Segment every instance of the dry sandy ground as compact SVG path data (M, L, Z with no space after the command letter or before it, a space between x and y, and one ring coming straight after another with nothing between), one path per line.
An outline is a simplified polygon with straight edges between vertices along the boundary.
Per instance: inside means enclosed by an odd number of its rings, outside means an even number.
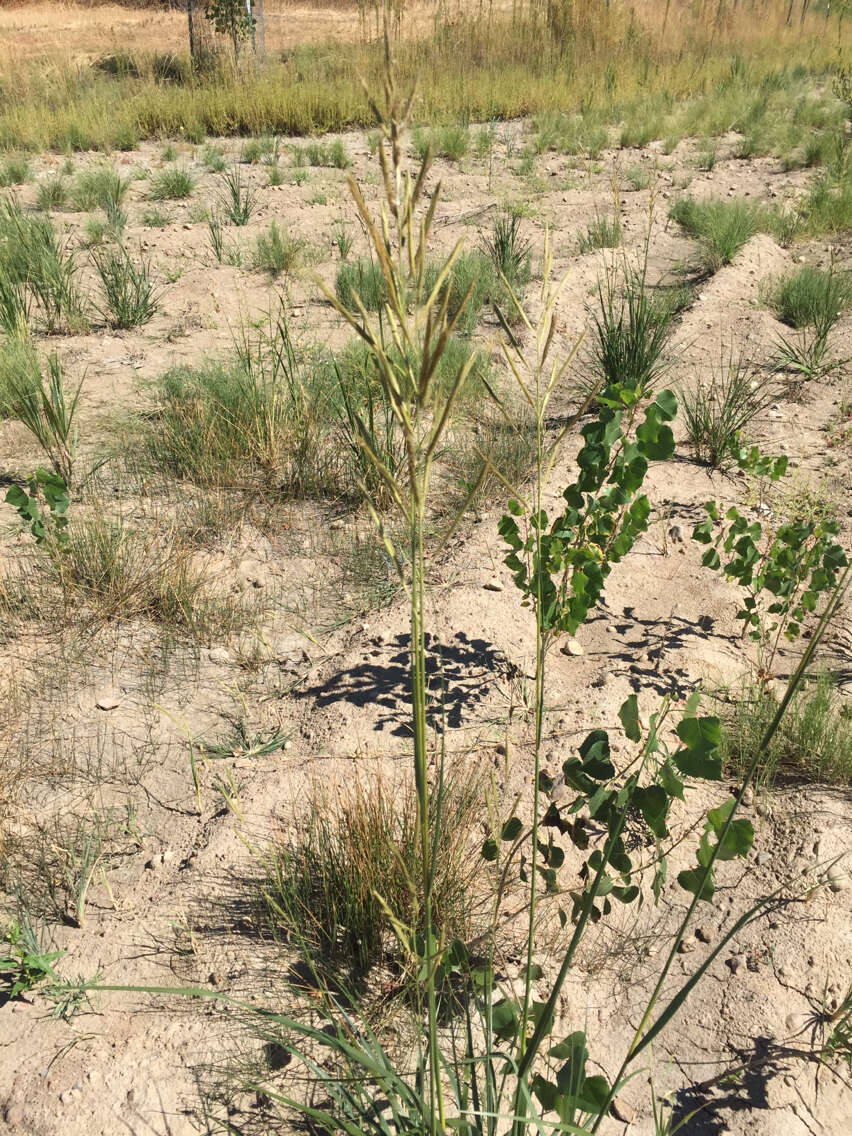
M26 822L96 798L101 807L132 808L132 830L91 891L85 928L53 927L64 975L99 973L107 983L200 983L266 1004L279 1004L290 955L257 935L249 900L261 870L253 852L291 812L312 777L333 788L377 766L404 774L405 610L402 604L362 612L330 632L328 575L334 572L321 514L293 505L280 532L246 522L216 555L227 587L252 586L269 608L261 641L170 651L168 672L157 672L155 636L145 627L119 625L89 638L70 664L70 682L43 689L32 705L32 737L68 770L28 789ZM754 899L782 886L781 903L722 952L643 1072L624 1090L623 1119L608 1122L607 1132L651 1133L649 1075L659 1094L678 1090L682 1109L701 1109L682 1132L766 1136L845 1133L852 1130L852 1097L841 1079L807 1059L810 1009L843 996L852 981L851 887L813 888L826 862L848 851L852 817L848 790L800 786L759 796L748 809L758 834L748 864L725 864L714 902L701 910L700 936L689 940L671 978L682 981ZM229 1110L215 1099L216 1069L253 1047L238 1025L209 1006L104 994L68 1023L51 1019L49 1002L36 998L0 1007L0 1113L9 1132L31 1136L164 1135L214 1131ZM699 547L668 539L673 523L688 529L709 496L753 506L748 485L696 466L685 457L652 469L648 485L656 516L649 532L612 576L602 606L580 633L583 656L553 655L546 722L548 763L557 766L591 727L616 725L616 708L634 690L646 716L667 692L679 697L700 682L733 681L748 665L735 625L733 591L701 569ZM216 178L197 169L201 184L191 202L166 206L173 220L163 231L142 228L148 184L137 180L130 191L128 241L149 253L164 296L159 314L141 331L54 340L72 375L84 375L80 433L89 452L114 438L116 416L146 406L146 382L170 365L228 349L237 319L264 312L275 292L261 273L216 265L197 206L215 195ZM503 565L496 502L473 517L431 573L430 628L445 650L449 749L494 768L508 802L516 791L530 802L530 725L519 708L532 671L533 633ZM528 231L538 249L549 225L558 271L569 274L560 304L559 348L566 351L587 324L587 308L610 252L577 253L577 237L597 211L610 208L613 152L586 168L554 154L539 159L534 182L513 172L522 124L505 124L492 158L434 167L445 183L436 232L442 249L462 238L470 248L504 201L529 203ZM649 904L592 933L559 1008L563 1029L588 1028L594 1061L614 1072L684 901L677 887L666 887L660 908ZM694 382L732 341L762 360L780 328L758 300L760 280L787 269L798 255L825 264L828 244L785 250L759 235L700 291L674 331L670 385ZM653 280L670 280L693 251L665 213L689 180L692 195L782 197L800 191L806 175L781 173L775 161L727 161L727 140L713 173L697 173L692 143L667 156L653 148L617 157L622 165L658 166L650 262ZM838 507L848 543L850 444L831 445L846 377L842 371L778 401L752 433L765 451L790 454L798 487L820 488ZM319 274L333 280L332 234L339 217L353 218L341 172L315 169L306 184L269 188L263 167L250 168L262 202L247 229L228 232L242 247L273 218L310 242ZM230 760L241 816L227 809L206 781L202 816L197 815L185 737L226 735L230 717L244 717L253 731L282 728L292 734L286 749L265 757ZM305 275L280 287L299 337L334 345L346 341L334 313ZM619 194L627 248L637 253L647 228L649 190ZM2 466L24 468L38 460L20 426L0 422ZM255 1095L243 1092L228 1102L232 1131L260 1131L267 1121ZM23 636L0 646L2 666L22 675L35 665L33 643ZM371 200L379 192L364 138L343 138ZM690 795L675 821L685 832L720 795L701 789ZM68 660L68 637L38 643L43 678ZM569 441L553 473L551 502L572 476L576 442ZM314 581L316 598L288 617L274 598L290 587L309 592ZM160 166L157 146L117 158L125 170ZM846 316L835 334L837 355L852 355L852 318ZM542 934L541 963L551 976L559 944ZM848 663L848 620L829 646ZM12 523L2 534L7 559L20 551ZM731 1082L712 1079L731 1064L746 1070ZM101 484L120 490L122 478L107 467ZM60 158L39 161L39 178L54 172ZM343 543L357 521L344 517L336 538ZM480 335L487 350L497 330L486 321ZM74 233L85 219L66 214L60 219ZM114 695L115 709L97 708L104 690Z
M64 57L79 61L114 52L184 52L188 50L186 13L179 10L134 8L115 4L86 7L57 0L47 3L28 3L0 10L0 48L15 60L45 56ZM271 52L307 43L354 41L375 30L374 16L361 20L358 4L320 5L289 3L284 0L266 0L265 9L267 50ZM408 33L428 28L434 13L434 4L412 4L406 11L406 28ZM494 5L495 12L504 5Z

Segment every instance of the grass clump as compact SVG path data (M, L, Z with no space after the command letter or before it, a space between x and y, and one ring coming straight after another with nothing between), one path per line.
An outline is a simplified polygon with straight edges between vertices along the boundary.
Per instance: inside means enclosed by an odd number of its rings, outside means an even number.
M259 235L256 242L253 258L254 267L268 272L274 277L293 272L300 262L303 254L304 244L301 240L292 237L278 226L277 222L273 221L265 232Z
M258 164L262 162L269 162L272 158L277 158L278 148L278 140L273 136L262 136L246 140L242 147L240 159L243 164Z
M22 422L38 443L56 473L63 479L66 487L71 487L77 454L78 438L76 423L76 411L82 384L81 382L69 400L62 364L54 352L49 358L46 376L42 371L33 352L32 356L21 355L21 376L24 382L11 382L11 414Z
M643 166L634 166L625 170L622 175L625 184L633 191L639 191L648 188L651 178L649 170Z
M25 281L21 280L16 273L10 272L0 259L0 330L10 336L25 338L29 337L30 296Z
M708 274L712 274L731 262L739 251L758 229L758 221L753 207L749 202L716 200L701 202L685 198L675 203L670 214L687 233L698 241L702 269Z
M734 451L742 433L771 403L778 393L774 376L749 363L743 355L735 356L731 350L726 360L723 354L720 367L712 373L710 379L699 378L694 386L684 388L681 393L681 407L689 441L697 461L715 468L723 468L736 459Z
M118 210L123 202L130 184L128 180L121 177L113 166L104 165L81 171L75 178L71 188L70 197L73 207L80 212L88 212L96 208L101 208L108 212Z
M591 311L590 347L587 362L589 373L586 385L590 393L598 386L627 386L642 397L651 391L669 366L665 356L665 347L672 316L670 309L658 303L647 286L644 272L627 270L620 288L611 272L598 285L598 307Z
M219 173L223 172L227 166L223 148L219 145L209 143L204 146L200 156L200 161L210 172Z
M169 167L159 171L151 181L150 196L153 201L178 200L185 199L191 196L195 188L195 182L191 174L186 170L179 167Z
M380 266L375 262L367 258L358 258L353 261L347 261L341 264L336 275L335 289L338 300L347 308L354 308L356 295L367 311L379 311L387 300L387 288Z
M6 297L5 306L10 296L18 296L27 303L35 302L47 333L82 331L88 326L83 298L77 286L77 267L73 254L61 240L48 217L25 214L15 200L7 199L0 207L0 263L2 267L2 292Z
M422 161L427 153L454 162L460 162L469 152L471 143L469 129L465 126L457 124L455 125L438 126L427 130L419 128L413 132L412 143L418 159Z
M231 223L239 227L247 225L256 205L256 194L250 185L244 183L242 172L239 165L234 165L220 176L223 190L220 196L220 205L225 215Z
M150 534L131 528L124 521L97 516L71 525L61 557L53 558L52 567L65 595L74 595L102 620L144 618L160 625L207 635L213 630L222 631L235 623L237 613L224 605L217 605L204 594L206 577L194 564L190 552L162 534Z
M157 309L157 297L155 288L150 276L150 263L143 260L136 264L122 246L93 253L92 259L102 285L106 307L100 311L111 327L117 329L127 329L145 324L150 321Z
M330 142L310 142L303 146L294 146L292 150L293 164L296 168L311 167L323 167L343 169L349 168L352 163L350 158L341 139L336 139Z
M158 208L154 208L144 211L142 218L142 222L145 227L161 229L167 227L171 222L170 216L162 210Z
M28 335L11 334L0 343L0 418L16 417L16 409L22 397L33 397L41 385L41 370L37 352L34 344Z
M408 787L401 791L377 778L333 794L315 782L308 791L304 811L270 850L267 874L261 893L271 923L304 948L311 960L321 959L362 973L372 965L400 954L393 924L423 932L423 913L417 901L421 868L414 792ZM449 939L469 940L476 921L477 905L475 882L480 858L472 854L479 843L480 792L474 779L447 774L443 789L444 822L437 831L432 915L436 928Z
M39 183L36 193L36 207L41 211L45 212L63 207L68 202L68 191L66 183L62 176L48 178Z
M770 288L769 298L779 315L783 315L799 333L795 338L780 336L776 345L781 367L806 379L814 378L839 366L839 361L830 359L829 338L843 311L852 298L849 274L837 271L833 265L826 273L812 268L805 268L782 279Z
M199 485L213 487L224 484L275 487L294 497L330 492L337 486L339 462L336 446L332 444L328 373L294 348L284 321L280 320L251 343L245 338L232 361L208 361L197 367L180 367L167 372L155 385L158 404L145 438L147 453L155 465Z
M585 233L579 235L578 241L581 254L604 248L615 248L621 244L623 235L620 218L616 215L612 217L599 217L588 226Z
M828 320L833 324L852 300L852 282L848 273L837 271L833 267L827 271L810 266L804 266L771 282L764 291L766 302L780 321L795 329L799 329Z
M490 259L496 273L503 278L512 290L522 292L531 279L531 244L521 233L521 217L513 211L509 211L495 220L492 234L483 238L483 248Z
M25 183L31 180L32 175L28 160L24 156L10 155L0 163L0 188L7 188Z
M757 780L769 786L777 780L823 782L848 785L852 776L852 716L830 675L824 675L798 693L767 750L760 758ZM748 682L729 707L723 708L723 756L733 775L740 776L748 768L766 731L778 710L778 699L774 692L763 684Z
M500 282L497 277L492 255L475 251L461 254L455 259L440 297L446 293L448 297L447 315L451 321L458 316L456 329L459 334L469 336L475 329L484 306L501 295ZM522 274L528 267L524 250L515 226L516 243L510 247L502 243L496 251L501 255L517 254L519 258L518 269ZM430 294L438 280L440 268L437 264L429 264L425 273L425 292Z

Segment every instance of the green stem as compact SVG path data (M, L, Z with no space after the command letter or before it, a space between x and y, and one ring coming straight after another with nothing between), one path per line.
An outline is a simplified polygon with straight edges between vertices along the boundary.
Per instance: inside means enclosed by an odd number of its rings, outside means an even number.
M424 560L422 495L415 490L412 502L411 555L412 574L411 591L411 690L414 734L414 765L423 892L425 933L426 977L429 1049L430 1087L430 1132L433 1136L445 1130L444 1106L438 1040L435 971L437 953L432 918L432 897L433 875L430 833L426 700L427 696L424 624Z
M530 1006L537 896L538 838L540 821L539 784L544 713L545 673L547 638L543 623L542 605L543 567L541 560L541 528L537 524L533 563L536 574L536 604L535 738L533 782L533 820L531 834L530 901L527 940L524 998L519 1037L519 1056L523 1067L527 1044L527 1032ZM536 510L537 518L541 517L543 500L543 474L545 466L544 408L541 395L541 363L536 369L536 409L537 445ZM524 1077L519 1070L513 1108L513 1131L519 1134L526 1117L528 1096ZM522 1118L521 1111L522 1096L524 1113Z

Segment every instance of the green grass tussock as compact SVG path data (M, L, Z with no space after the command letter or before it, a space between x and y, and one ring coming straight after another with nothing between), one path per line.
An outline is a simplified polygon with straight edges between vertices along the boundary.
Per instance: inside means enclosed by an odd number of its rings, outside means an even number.
M758 779L766 785L781 780L826 782L847 785L852 777L852 715L829 674L799 692L760 764ZM743 688L729 707L723 708L723 754L733 774L740 775L747 767L778 708L778 699L772 691L761 685L752 683Z

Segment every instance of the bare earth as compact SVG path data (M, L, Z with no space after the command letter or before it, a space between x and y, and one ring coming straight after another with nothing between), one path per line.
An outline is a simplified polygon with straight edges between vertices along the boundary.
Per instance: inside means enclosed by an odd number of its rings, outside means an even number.
M153 635L142 626L115 625L87 638L72 659L68 639L0 638L0 673L56 680L30 702L30 737L62 766L30 788L21 831L97 795L101 807L132 808L133 825L92 888L84 928L53 927L64 976L100 974L106 984L202 985L266 1005L287 1004L284 981L292 955L256 934L250 899L262 871L255 851L290 816L310 778L333 788L381 766L388 776L407 774L406 746L398 728L405 715L406 606L359 611L359 595L341 595L340 551L367 522L297 504L281 506L271 527L251 515L204 554L225 593L255 596L267 613L258 639L173 649L159 672ZM719 888L671 975L681 982L755 899L780 887L780 902L721 954L621 1102L634 1121L610 1119L606 1132L651 1133L649 1075L658 1095L677 1090L683 1110L701 1109L683 1132L761 1136L840 1135L852 1131L852 1097L839 1073L807 1060L812 1008L842 997L852 981L852 886L815 887L833 857L851 867L852 804L848 790L809 786L758 795L748 811L757 831L750 862L722 865ZM235 1020L213 1004L102 993L68 1023L49 1017L50 1003L38 997L0 1006L0 1130L31 1136L172 1136L220 1130L210 1118L228 1116L235 1132L262 1130L262 1099L241 1092L226 1105L215 1099L220 1068L259 1047ZM547 764L557 767L591 728L617 725L616 710L633 690L646 716L667 692L680 698L699 683L732 682L748 664L735 619L735 592L701 568L699 546L669 537L673 524L689 531L707 497L753 506L743 479L710 474L686 458L651 469L649 491L656 515L647 537L612 575L602 607L581 631L582 657L554 653L550 669ZM150 405L146 382L174 364L229 350L240 319L258 319L282 293L297 339L340 347L347 336L308 272L275 287L262 272L216 265L197 203L214 201L218 180L194 164L200 185L189 203L165 203L172 222L162 231L142 226L149 185L137 180L129 191L127 245L149 254L164 295L159 313L143 330L54 339L71 376L84 376L80 431L87 454L116 440L116 419ZM659 167L649 263L652 281L670 281L693 250L666 213L686 183L694 196L786 197L801 191L808 174L781 172L775 160L727 160L732 140L723 141L713 173L696 172L696 146L606 154L587 168L553 154L538 159L535 184L512 171L524 126L500 125L493 158L435 165L429 182L444 181L436 233L445 252L460 238L471 249L504 202L530 202L528 229L538 251L549 226L557 274L568 273L560 305L559 346L567 351L584 328L600 272L619 250L578 254L577 237L597 212L610 210L613 163ZM522 710L534 653L533 627L516 598L496 529L502 506L497 500L470 518L432 572L430 625L449 667L449 749L494 770L507 803L517 791L531 807L531 727ZM617 1067L683 906L683 893L669 884L657 909L651 902L592 933L560 1006L562 1027L588 1028L594 1060L611 1075ZM690 384L733 342L764 360L781 328L757 299L760 280L789 268L796 257L826 264L828 243L785 250L761 234L705 285L674 331L670 385ZM852 447L836 432L846 370L777 402L752 435L765 452L790 454L798 487L819 487L837 506L849 547ZM269 187L264 166L243 167L261 202L248 227L227 232L243 249L274 219L311 245L318 275L332 283L338 263L331 237L341 215L365 252L341 171L312 169L306 184ZM258 730L292 731L287 748L266 757L229 759L241 815L224 807L206 771L202 815L198 817L186 737L216 739L240 716ZM649 190L619 196L628 256L639 256L648 224ZM41 460L19 423L0 421L0 454L5 469L30 469ZM369 201L378 199L375 169L362 134L343 137ZM22 545L11 509L1 505L0 567L16 562ZM731 788L690 793L676 820L684 831ZM124 486L118 460L99 474L101 500L117 507ZM159 145L115 157L122 172L160 167ZM576 442L569 440L552 478L552 502L573 476ZM852 637L846 612L826 650L848 666ZM559 937L542 931L541 960L548 978L555 974ZM835 354L852 356L852 315L835 331ZM127 517L150 516L150 503L139 497L123 502ZM55 173L62 159L48 155L35 163L39 179ZM81 231L85 216L57 215L70 234ZM478 338L492 351L497 326L486 321ZM745 1069L735 1081L713 1082L732 1063ZM794 652L780 659L783 674L795 667ZM99 710L105 691L118 705ZM556 411L573 406L568 390ZM845 246L838 262L852 268Z

